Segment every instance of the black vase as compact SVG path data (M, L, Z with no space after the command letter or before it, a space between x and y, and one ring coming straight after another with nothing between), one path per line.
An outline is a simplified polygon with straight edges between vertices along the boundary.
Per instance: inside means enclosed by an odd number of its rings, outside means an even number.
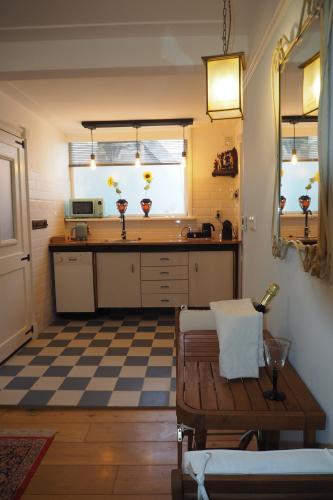
M301 210L302 208L303 213L305 213L308 211L311 201L311 197L307 195L303 195L298 198L298 199Z
M152 203L151 199L145 198L140 201L140 203L141 207L144 213L144 217L148 217Z
M117 208L121 216L126 212L128 204L127 200L123 199L118 199L116 203Z

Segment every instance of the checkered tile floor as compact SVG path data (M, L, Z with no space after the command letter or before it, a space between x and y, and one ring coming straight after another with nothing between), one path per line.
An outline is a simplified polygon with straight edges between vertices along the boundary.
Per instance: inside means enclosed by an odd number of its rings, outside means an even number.
M0 366L0 405L14 405L30 407L56 406L103 407L175 407L175 372L174 315L158 313L126 316L114 315L97 320L81 321L71 321L57 320L40 334L38 339L32 340Z

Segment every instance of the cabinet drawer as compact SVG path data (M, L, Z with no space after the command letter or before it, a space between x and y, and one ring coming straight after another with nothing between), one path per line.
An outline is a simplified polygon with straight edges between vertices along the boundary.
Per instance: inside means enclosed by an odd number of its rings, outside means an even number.
M188 266L171 266L167 267L158 266L154 267L141 267L141 280L188 280Z
M142 307L178 307L184 304L187 305L188 303L188 293L174 294L169 294L142 294Z
M171 280L167 281L163 280L164 281L155 280L157 281L142 281L141 286L141 290L143 294L162 293L183 293L188 294L188 280Z
M188 266L188 252L157 252L151 253L147 252L147 253L141 252L141 265L144 266Z

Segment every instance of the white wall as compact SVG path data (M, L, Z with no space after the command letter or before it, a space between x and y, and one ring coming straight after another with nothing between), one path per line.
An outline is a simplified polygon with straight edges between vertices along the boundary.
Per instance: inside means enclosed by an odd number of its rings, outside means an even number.
M299 19L302 0L287 1L287 9L261 61L246 88L245 95L244 148L244 214L257 216L257 231L247 231L244 235L244 256L243 295L259 299L270 282L276 281L281 287L279 294L274 300L271 311L266 318L268 328L273 335L286 336L292 340L291 360L299 373L327 414L327 423L326 430L317 432L317 440L323 443L333 443L333 393L332 389L333 371L333 287L328 286L323 282L304 273L295 250L290 250L286 261L273 260L271 249L271 220L275 162L274 129L270 76L272 53L279 38L284 34L289 35L291 28Z
M31 219L47 219L49 226L45 229L32 231L32 256L34 296L37 323L41 331L52 319L54 314L53 305L49 252L48 245L50 236L64 232L64 205L63 200L69 197L68 161L67 147L62 134L50 124L36 116L13 100L0 93L1 121L11 127L16 128L21 127L25 129L27 137L27 144L26 155L28 168L30 208Z

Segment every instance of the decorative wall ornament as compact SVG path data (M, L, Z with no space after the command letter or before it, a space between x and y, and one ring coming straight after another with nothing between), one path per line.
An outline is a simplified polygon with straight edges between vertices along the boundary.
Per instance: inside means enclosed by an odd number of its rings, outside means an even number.
M272 59L272 73L271 78L276 140L276 169L272 221L272 253L274 257L284 260L290 247L296 248L302 262L304 271L332 283L333 279L333 194L328 180L333 178L333 145L329 140L333 132L333 84L329 77L333 70L333 3L329 0L304 0L296 36L290 40L284 35L279 40ZM290 53L317 16L321 16L321 72L322 76L319 115L319 155L320 159L319 170L321 182L320 187L320 222L318 243L311 245L305 245L299 240L290 240L279 236L279 219L277 215L280 207L279 188L280 177L279 172L280 166L279 143L279 72L288 58Z
M238 154L236 148L219 153L214 161L214 169L212 173L212 177L221 176L228 176L235 177L238 173Z

